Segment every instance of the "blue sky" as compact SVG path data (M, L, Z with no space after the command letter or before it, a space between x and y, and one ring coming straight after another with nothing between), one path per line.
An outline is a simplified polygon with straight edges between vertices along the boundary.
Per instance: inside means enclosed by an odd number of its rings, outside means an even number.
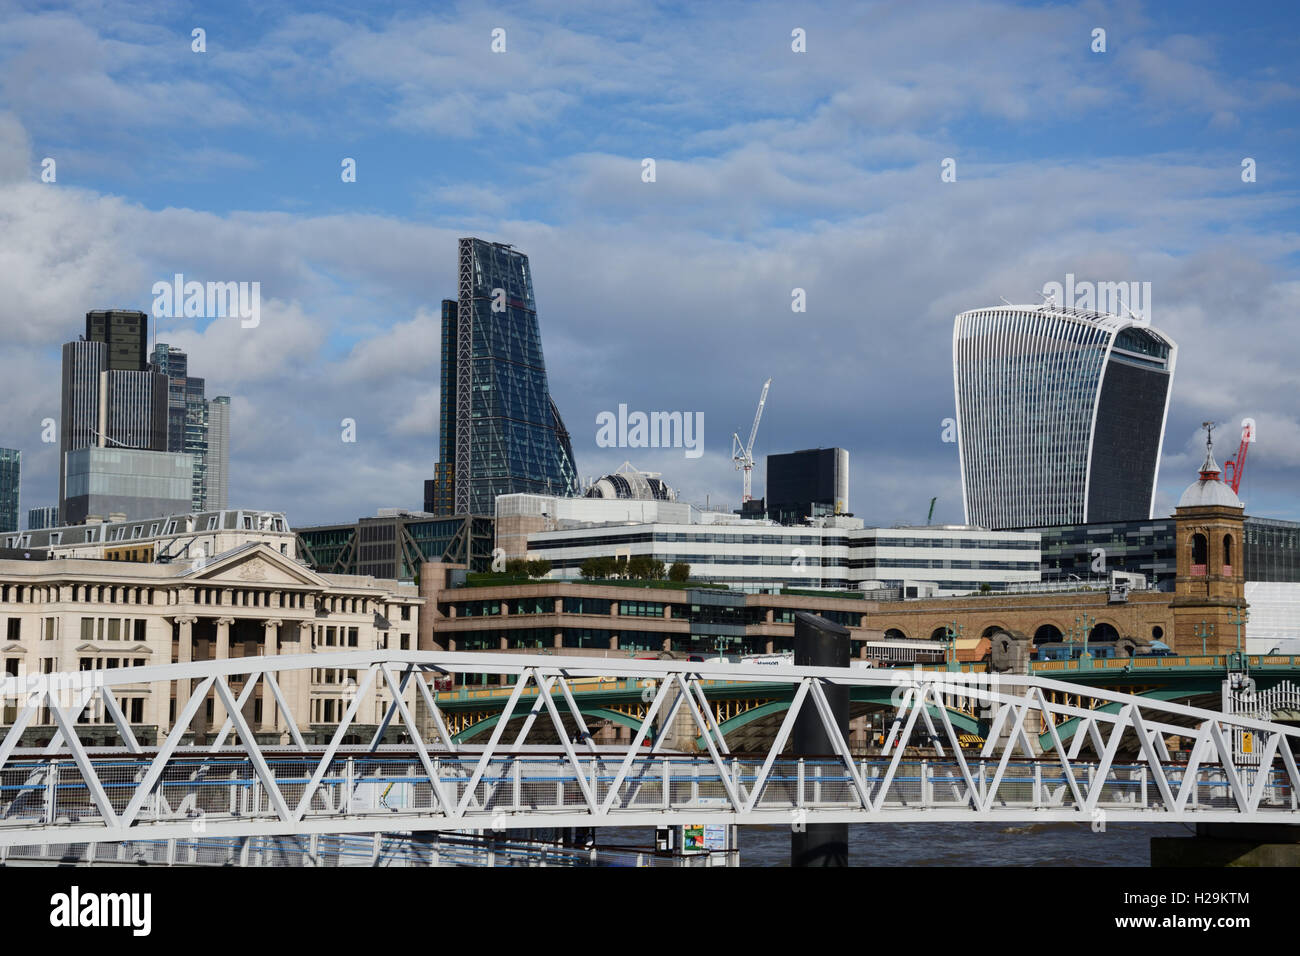
M1200 421L1259 423L1241 495L1252 513L1300 519L1293 476L1300 462L1296 155L1300 154L1300 33L1295 5L1032 3L728 4L564 3L490 5L8 4L0 7L0 353L0 443L25 450L24 508L54 500L57 454L39 441L41 419L58 416L58 345L76 336L87 308L150 308L152 283L178 272L200 280L261 281L264 320L257 330L226 320L161 320L157 337L186 348L212 394L233 395L232 504L286 510L295 524L348 520L384 505L418 506L437 451L438 301L454 294L454 239L469 234L513 243L530 255L552 390L573 434L580 472L599 476L630 456L696 501L737 499L740 482L729 461L730 432L747 430L762 380L774 377L757 453L839 444L852 452L851 507L872 522L919 521L937 494L936 520L961 520L956 448L940 441L941 421L952 414L952 315L1006 298L1023 303L1049 280L1151 281L1154 323L1181 345L1156 512L1167 513L1199 463ZM704 412L706 455L597 448L594 416L622 403L633 409ZM356 444L338 440L344 416L358 421ZM790 313L793 287L807 290L808 313ZM342 158L357 160L357 182L340 181ZM955 158L957 182L940 182L940 163ZM56 159L57 182L40 181L43 158ZM656 182L641 182L642 158L657 160ZM1241 181L1242 158L1255 159L1257 182ZM191 51L193 28L206 30L206 52ZM793 29L806 31L806 53L791 51ZM1091 51L1093 29L1106 30L1106 52ZM506 52L490 50L495 28L505 29Z

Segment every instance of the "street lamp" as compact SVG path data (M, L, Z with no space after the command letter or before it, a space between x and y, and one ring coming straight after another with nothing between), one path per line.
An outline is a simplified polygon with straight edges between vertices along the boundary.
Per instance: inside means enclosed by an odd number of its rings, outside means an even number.
M1194 636L1200 637L1202 641L1202 657L1207 654L1206 640L1208 636L1214 636L1215 625L1211 624L1207 625L1206 621L1202 620L1201 624L1194 632Z
M956 646L955 648L956 641L960 633L964 630L964 626L954 621L945 627L948 644L946 658L947 670L957 670Z
M1248 622L1248 610L1238 607L1235 612L1228 620L1236 625L1236 655L1239 668L1242 663L1241 629L1242 624Z
M1090 660L1090 656L1088 650L1088 642L1090 630L1096 623L1096 617L1089 617L1086 613L1080 618L1076 618L1076 623L1081 627L1083 638L1083 650L1080 659L1081 667L1086 660Z

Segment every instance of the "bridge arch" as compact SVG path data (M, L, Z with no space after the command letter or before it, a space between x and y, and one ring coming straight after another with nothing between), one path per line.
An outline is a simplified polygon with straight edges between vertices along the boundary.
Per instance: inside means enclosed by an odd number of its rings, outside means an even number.
M1034 631L1033 638L1033 644L1052 643L1059 643L1063 641L1064 637L1063 633L1059 627L1052 623L1043 623Z
M640 729L641 720L612 709L593 706L583 706L579 704L579 711L585 719L595 719L606 720L630 728L634 732ZM452 736L456 743L463 743L471 741L495 727L501 721L499 713L475 723ZM509 722L521 721L527 717L528 712L526 708L512 714ZM547 718L545 725L552 733L555 729ZM561 718L568 716L564 710L560 710ZM537 727L543 718L539 716Z
M1092 642L1101 642L1105 641L1110 642L1118 640L1121 636L1119 629L1112 623L1105 621L1098 621L1092 628L1089 633L1089 640Z
M890 627L884 631L884 639L889 640L897 640L908 639L909 637L905 630L897 627Z

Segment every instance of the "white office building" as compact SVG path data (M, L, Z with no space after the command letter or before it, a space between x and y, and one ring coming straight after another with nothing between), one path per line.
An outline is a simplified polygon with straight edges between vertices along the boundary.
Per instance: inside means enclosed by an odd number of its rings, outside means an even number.
M806 526L789 526L692 509L691 520L626 521L528 532L526 556L551 561L553 578L579 579L581 563L591 557L647 555L668 564L683 562L691 566L691 579L727 585L734 589L756 593L791 588L858 590L865 588L903 588L905 596L961 594L980 590L982 585L1001 591L1011 584L1040 581L1040 538L1037 532L995 532L964 526L865 528L861 519L840 517L821 518Z

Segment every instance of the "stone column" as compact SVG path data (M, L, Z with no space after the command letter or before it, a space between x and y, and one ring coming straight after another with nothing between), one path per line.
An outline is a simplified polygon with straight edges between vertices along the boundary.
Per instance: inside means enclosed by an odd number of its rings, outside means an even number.
M264 678L260 688L262 703L262 719L258 727L258 731L269 732L275 731L279 727L279 722L275 715L277 711L275 700L268 681ZM263 655L270 656L278 654L278 632L283 620L276 618L263 620L264 632Z
M229 617L223 617L215 620L216 634L214 659L221 660L227 660L230 656L230 627L236 619ZM227 716L226 709L218 696L214 703L213 727L219 730Z
M173 619L178 629L178 642L177 663L188 663L192 661L192 626L198 621L197 617L189 616L178 616ZM179 679L173 683L176 702L176 719L180 719L182 711L192 692L192 682L188 679Z
M277 679L287 703L300 732L306 735L310 724L309 698L310 672L306 670L284 671ZM303 622L290 621L284 628L280 642L280 653L286 655L306 653L306 639L308 638L310 625ZM284 726L287 732L287 722Z

